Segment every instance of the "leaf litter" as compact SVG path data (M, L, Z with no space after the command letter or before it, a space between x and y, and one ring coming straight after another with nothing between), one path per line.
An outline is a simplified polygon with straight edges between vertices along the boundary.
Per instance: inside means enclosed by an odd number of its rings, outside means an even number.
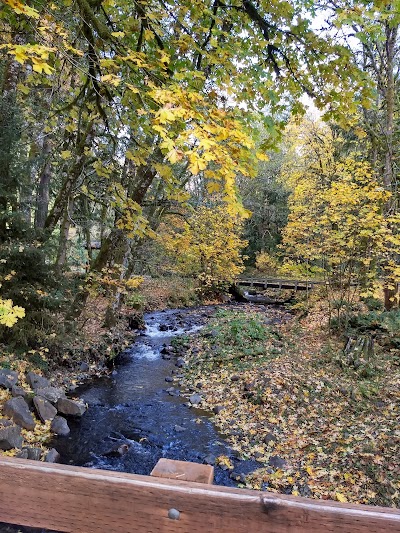
M383 351L377 352L372 375L365 379L354 368L345 368L340 364L344 342L329 335L323 327L324 317L317 313L302 319L291 317L281 309L249 306L240 309L218 311L207 327L196 337L187 354L186 385L200 387L204 398L202 406L211 409L220 406L214 418L217 426L241 457L256 459L261 467L246 477L244 487L322 499L396 507L400 502L400 368L397 360Z

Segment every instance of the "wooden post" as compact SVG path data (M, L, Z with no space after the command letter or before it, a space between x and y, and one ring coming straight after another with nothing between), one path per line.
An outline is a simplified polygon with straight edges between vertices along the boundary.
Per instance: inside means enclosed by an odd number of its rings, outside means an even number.
M183 461L161 458L153 469L150 475L156 477L185 481L195 482L199 483L212 484L214 475L214 468L213 466Z

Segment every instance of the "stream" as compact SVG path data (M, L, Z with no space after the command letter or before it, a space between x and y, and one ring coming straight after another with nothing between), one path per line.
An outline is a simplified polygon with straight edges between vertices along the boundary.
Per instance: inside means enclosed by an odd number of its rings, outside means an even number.
M118 357L115 369L110 376L95 379L77 389L75 394L88 404L88 410L82 418L70 421L71 435L67 437L54 439L52 445L61 453L61 463L139 474L148 475L161 457L202 463L211 461L219 455L228 455L233 463L235 472L245 474L257 467L257 463L253 461L240 461L214 425L210 413L195 407L188 407L188 399L180 395L178 381L182 370L176 366L177 356L172 355L170 360L163 359L161 352L165 346L169 346L173 338L182 334L189 335L199 330L216 309L212 307L203 307L192 310L172 310L150 313L145 316L146 329L140 333L133 345ZM215 467L215 483L228 486L238 485L229 476L229 471ZM175 382L165 381L173 377Z

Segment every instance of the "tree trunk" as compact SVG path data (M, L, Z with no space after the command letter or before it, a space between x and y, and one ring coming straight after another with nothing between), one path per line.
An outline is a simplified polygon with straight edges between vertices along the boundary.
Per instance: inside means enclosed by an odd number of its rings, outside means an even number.
M43 229L45 226L46 219L48 215L49 199L49 193L51 177L51 162L50 158L51 150L51 143L49 137L45 136L43 140L42 149L42 155L44 162L42 169L39 176L39 181L36 198L35 227L35 229Z
M386 147L384 159L384 169L383 180L385 188L389 191L393 192L394 178L394 173L393 169L394 159L393 147L394 143L394 126L395 104L396 97L395 88L395 77L394 73L395 65L396 43L398 31L398 26L392 27L388 21L386 24L386 39L385 46L387 66L386 69L386 76L385 115L385 133ZM395 279L390 277L385 281L384 292L384 300L385 310L390 311L396 304L397 284ZM392 210L393 199L391 198L386 206L386 212L388 213ZM392 254L396 254L395 249Z
M17 114L16 89L21 72L21 65L12 58L8 56L4 63L3 83L1 87L0 112L0 242L5 241L8 235L8 226L9 210L16 201L17 191L17 183L11 174L12 150L14 143L18 140L20 135L17 128L16 121ZM17 45L24 43L22 35L18 34L14 34L12 38L12 43Z
M60 230L60 234L58 250L57 257L55 265L56 271L61 272L65 268L67 257L69 237L69 232L71 224L71 218L73 210L73 198L70 198L67 204L61 225Z
M102 240L100 251L91 266L91 271L99 273L107 265L121 265L124 271L123 261L129 260L129 254L131 241L128 239L124 230L118 228L115 223L108 237ZM151 185L156 175L156 171L149 165L139 167L134 173L135 181L131 191L129 197L138 204L142 205L147 192ZM77 318L82 311L87 301L90 292L85 287L76 297L70 313L69 318ZM108 310L107 323L111 324L116 315L116 310L119 306L121 302L120 296L115 300L118 306L113 309ZM129 246L129 251L126 247Z

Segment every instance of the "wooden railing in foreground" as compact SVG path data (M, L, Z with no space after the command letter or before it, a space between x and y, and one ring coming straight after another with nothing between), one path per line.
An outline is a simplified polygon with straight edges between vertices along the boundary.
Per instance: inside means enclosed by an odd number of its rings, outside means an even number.
M0 521L15 524L40 527L64 532L79 533L101 532L106 533L177 532L192 533L308 533L312 532L365 533L375 533L400 532L400 512L393 509L306 499L289 496L180 481L61 465L56 465L11 458L0 458Z

